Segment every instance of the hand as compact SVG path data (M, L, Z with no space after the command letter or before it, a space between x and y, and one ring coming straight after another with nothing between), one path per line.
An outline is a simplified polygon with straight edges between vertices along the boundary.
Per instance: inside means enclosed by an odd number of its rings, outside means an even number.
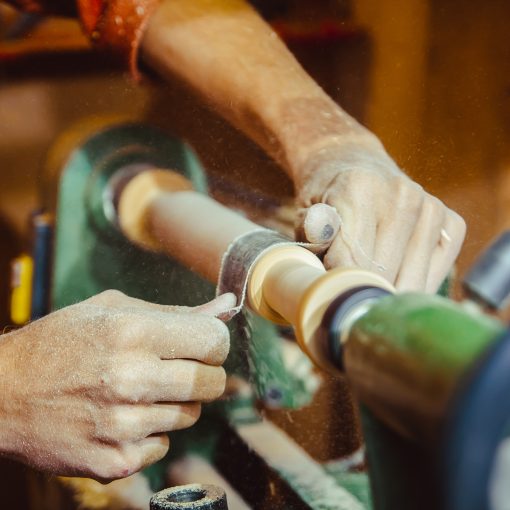
M225 384L225 372L220 366L228 355L229 339L227 327L215 317L236 305L234 296L228 293L201 307L193 308L154 305L128 297L117 291L107 291L86 301L58 311L19 330L3 336L0 343L0 446L3 453L41 470L61 475L90 477L103 481L126 477L163 457L170 446L166 432L188 427L195 423L200 414L200 402L207 402L222 396Z
M359 267L379 273L402 291L417 291L436 292L451 269L460 250L465 234L465 223L461 217L410 179L398 168L375 138L367 137L366 143L354 143L342 146L333 144L314 152L307 160L301 173L302 177L297 184L299 206L308 208L315 203L325 203L335 208L339 216L337 223L317 208L315 214L302 214L297 231L303 233L311 241L326 240L329 234L333 239L325 257L325 267Z

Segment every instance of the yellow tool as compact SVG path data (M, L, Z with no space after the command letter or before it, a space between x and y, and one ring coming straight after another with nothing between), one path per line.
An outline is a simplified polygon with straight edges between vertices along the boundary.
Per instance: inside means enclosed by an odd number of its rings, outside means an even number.
M23 254L13 260L11 267L11 292L10 313L12 322L17 325L24 325L30 320L31 314L32 287L33 271L33 258L27 254Z

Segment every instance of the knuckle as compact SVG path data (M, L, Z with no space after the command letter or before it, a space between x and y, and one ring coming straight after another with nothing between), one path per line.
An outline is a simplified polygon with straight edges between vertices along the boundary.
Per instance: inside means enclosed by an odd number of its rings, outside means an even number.
M112 373L109 375L110 389L113 395L114 400L122 402L136 403L140 401L142 397L142 387L140 383L137 370L129 364L123 364L110 372Z
M128 315L124 315L118 318L116 322L112 325L113 333L112 337L116 346L120 348L128 348L138 344L141 338L143 338L145 333L143 325L139 320L136 320Z
M133 338L131 325L129 319L126 314L120 311L110 312L101 306L89 306L85 312L83 326L90 335L99 342L104 347L108 346L111 352L120 351L126 343L127 338Z
M138 430L137 424L130 414L120 409L113 409L110 414L110 436L115 439L116 442L126 441L134 438L134 431Z
M69 320L75 322L73 326L79 335L87 335L94 343L99 344L103 347L109 344L114 332L111 316L105 311L103 307L92 304L79 303L62 310Z
M106 450L97 463L92 467L93 478L103 483L108 483L111 481L127 477L135 471L133 464L122 448L111 448Z
M91 301L97 304L108 305L113 305L122 303L126 299L126 295L120 291L113 289L108 289L92 297L90 301Z

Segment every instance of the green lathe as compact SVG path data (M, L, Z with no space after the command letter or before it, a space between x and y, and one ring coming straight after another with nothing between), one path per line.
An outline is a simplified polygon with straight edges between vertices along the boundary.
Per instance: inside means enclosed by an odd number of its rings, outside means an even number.
M503 325L471 305L458 304L444 297L415 294L395 294L380 278L361 271L353 278L345 271L326 272L319 259L308 250L277 237L277 241L265 242L252 259L243 311L232 320L232 350L226 366L230 377L228 398L212 406L194 429L173 435L170 457L146 471L154 490L164 489L164 472L187 456L197 456L233 488L249 508L285 509L466 510L504 510L510 495L504 480L510 464L506 435L510 416L510 339ZM240 244L225 231L209 242L197 241L208 254L208 267L199 266L179 243L180 236L200 235L214 227L214 219L236 214L208 199L206 177L194 153L180 141L145 125L118 124L93 131L64 148L59 147L51 159L45 193L47 210L55 214L50 308L57 309L113 287L135 297L164 304L198 305L213 297L218 269L215 257L221 262L224 239L235 242L229 249L231 258ZM264 418L264 408L297 409L310 403L316 387L309 359L326 372L347 378L360 407L366 463L316 462L277 426ZM286 355L288 333L291 324L303 352L290 365ZM236 215L236 236L254 238L259 234L251 222ZM192 211L189 229L171 211L189 206ZM165 172L185 178L190 187L166 185ZM139 184L156 170L158 178L147 185L158 193L139 196L145 185ZM193 201L218 211L201 215ZM188 193L184 206L177 206L179 193ZM332 409L327 414L341 423L343 417ZM131 213L144 216L142 225Z

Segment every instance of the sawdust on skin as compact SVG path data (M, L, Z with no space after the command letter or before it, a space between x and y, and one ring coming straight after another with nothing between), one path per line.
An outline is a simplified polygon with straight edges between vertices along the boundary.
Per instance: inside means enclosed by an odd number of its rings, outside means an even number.
M128 476L165 455L169 446L166 431L190 426L199 418L200 402L213 400L223 393L226 375L221 365L228 352L228 329L203 306L199 312L173 307L152 306L111 291L51 314L18 331L5 335L0 345L2 370L0 443L3 453L43 471L70 476L85 476L106 480ZM233 306L235 299L231 296L219 299L226 311ZM215 313L220 312L216 302L210 308Z

